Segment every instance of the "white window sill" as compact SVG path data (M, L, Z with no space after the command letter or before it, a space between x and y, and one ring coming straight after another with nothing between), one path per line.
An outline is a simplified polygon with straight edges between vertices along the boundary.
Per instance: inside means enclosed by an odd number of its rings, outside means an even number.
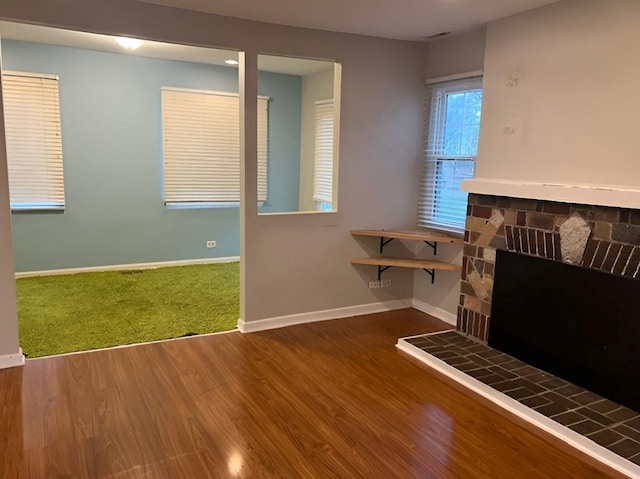
M49 212L65 212L65 205L11 205L11 213L30 212L38 213L40 212L44 213Z
M430 224L422 225L418 226L419 229L424 230L434 231L448 234L453 236L457 236L464 237L465 230L464 228L460 229L448 227L440 225Z
M239 202L175 202L171 203L165 203L166 209L216 209L235 208L239 208L240 204ZM264 206L267 202L262 202L258 203L258 207Z

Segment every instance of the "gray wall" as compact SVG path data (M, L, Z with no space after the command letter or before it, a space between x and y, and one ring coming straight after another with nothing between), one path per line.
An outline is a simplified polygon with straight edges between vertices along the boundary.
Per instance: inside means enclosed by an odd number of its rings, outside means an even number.
M241 316L247 322L265 318L372 303L387 299L411 298L413 275L403 272L390 273L395 286L384 290L369 290L366 282L375 275L371 269L357 269L348 264L349 257L366 254L369 243L359 243L348 234L350 229L364 227L409 228L415 224L416 177L422 119L423 84L425 76L425 48L423 44L301 29L240 20L123 0L106 2L94 0L35 1L0 4L0 17L112 34L121 34L197 45L246 50L246 79L241 82L241 91L247 91L243 143L247 148L243 171L245 201L241 208L244 236L242 247ZM339 185L341 210L337 213L263 216L256 215L256 130L257 52L338 60L343 64ZM11 311L2 311L0 330L15 323ZM12 290L0 290L0 304L14 301ZM6 266L1 266L0 275L11 274ZM0 211L0 222L5 220L6 212ZM0 185L0 196L6 185ZM3 242L1 249L11 247Z
M167 209L163 203L162 132L160 91L162 86L238 92L237 69L201 64L161 60L70 48L4 40L2 48L5 69L58 75L60 79L60 95L66 201L65 213L15 212L12 219L16 271L32 271L105 265L235 256L239 255L239 208L193 209ZM300 146L301 77L260 72L260 93L271 97L270 108L271 160L269 167L269 200L265 212L295 210L298 194L298 153ZM217 240L216 249L205 249L206 240Z
M480 28L475 30L429 43L427 66L427 78L435 78L483 69L485 38L485 28ZM430 284L430 279L423 271L416 271L414 281L414 298L446 313L453 319L456 314L460 291L460 275L455 273L437 272L435 284ZM439 244L437 256L433 256L431 248L419 246L419 257L437 259L435 260L462 264L462 245Z

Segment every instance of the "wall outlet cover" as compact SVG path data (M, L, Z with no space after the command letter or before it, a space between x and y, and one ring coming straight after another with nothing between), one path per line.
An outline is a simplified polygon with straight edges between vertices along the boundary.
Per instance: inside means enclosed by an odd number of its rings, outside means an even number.
M380 282L378 281L370 281L369 284L369 288L379 288L380 286Z
M390 287L391 285L392 284L390 279L386 279L388 280L384 280L380 281L380 287L383 288Z
M214 240L209 240L211 241L206 241L206 247L209 248L215 248L216 246L216 241Z

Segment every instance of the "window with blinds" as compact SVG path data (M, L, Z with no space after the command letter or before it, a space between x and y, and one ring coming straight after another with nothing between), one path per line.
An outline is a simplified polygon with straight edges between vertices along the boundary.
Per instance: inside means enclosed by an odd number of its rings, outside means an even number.
M52 75L6 71L2 76L3 100L10 197L12 210L33 209L63 209L65 204L58 77Z
M315 141L314 164L314 191L313 198L317 205L319 210L326 211L332 209L333 196L333 176L334 154L334 104L333 100L316 101L315 108Z
M184 206L200 206L208 204L238 203L240 199L240 128L239 95L231 93L166 88L162 88L162 107L164 158L164 189L165 203ZM260 97L258 103L258 200L263 203L267 198L268 142L268 98Z
M421 169L418 206L418 227L433 227L453 231L463 231L465 226L467 201L467 194L459 189L461 181L474 176L481 116L482 92L482 77L471 78L428 85L426 95L426 150L421 162Z

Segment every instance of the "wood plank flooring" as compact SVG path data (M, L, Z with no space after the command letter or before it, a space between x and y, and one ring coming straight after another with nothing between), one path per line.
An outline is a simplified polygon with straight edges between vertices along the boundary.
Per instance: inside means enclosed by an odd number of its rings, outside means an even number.
M234 333L27 361L27 366L0 371L0 478L70 478L287 478L596 478L617 476L573 450L552 445L545 436L532 433L470 396L448 385L441 377L393 347L398 337L445 329L447 325L411 309L243 335Z

